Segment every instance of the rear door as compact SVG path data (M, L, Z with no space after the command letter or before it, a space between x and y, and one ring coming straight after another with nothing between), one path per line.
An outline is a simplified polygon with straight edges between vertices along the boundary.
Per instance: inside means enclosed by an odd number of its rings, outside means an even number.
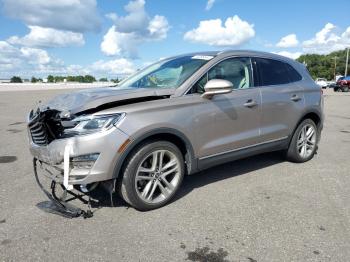
M256 69L261 93L261 131L260 142L265 142L287 138L291 133L300 117L300 113L303 109L304 103L303 89L298 83L302 78L300 75L292 66L285 62L272 59L260 58L254 58L253 62Z

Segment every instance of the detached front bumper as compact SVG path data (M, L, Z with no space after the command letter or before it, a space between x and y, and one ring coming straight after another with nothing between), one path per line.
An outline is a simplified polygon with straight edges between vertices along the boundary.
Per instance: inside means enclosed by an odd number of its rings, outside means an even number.
M119 157L118 149L130 138L116 127L106 131L93 134L62 139L57 139L46 145L35 145L29 133L30 145L30 152L34 157L42 162L46 169L50 170L46 175L56 182L64 185L68 189L75 185L85 185L96 182L108 180L114 178L114 169Z

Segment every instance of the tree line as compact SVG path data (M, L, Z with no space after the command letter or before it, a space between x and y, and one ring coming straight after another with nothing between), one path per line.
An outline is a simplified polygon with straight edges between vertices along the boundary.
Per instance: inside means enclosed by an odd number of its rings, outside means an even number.
M81 76L83 75L73 76L55 76L49 75L47 78L47 82L51 83L58 82L62 82L66 80L68 82L72 82L87 83L91 83L96 81L95 77L94 77L90 75Z
M311 75L314 79L319 78L325 78L328 80L334 80L336 75L345 75L346 54L346 50L341 50L343 51L338 51L325 55L310 54L302 55L296 60L300 62L306 64L307 67ZM348 65L349 71L348 75L350 73L350 69Z
M50 83L69 82L90 83L95 82L97 81L95 77L91 75L87 75L83 76L82 75L74 76L58 76L48 75L47 80L46 82ZM10 80L11 83L23 83L23 79L21 77L17 76L13 76ZM99 82L106 82L110 81L116 83L120 82L119 78L113 78L109 80L105 77L99 79ZM30 80L31 83L44 82L42 78L37 78L33 76Z

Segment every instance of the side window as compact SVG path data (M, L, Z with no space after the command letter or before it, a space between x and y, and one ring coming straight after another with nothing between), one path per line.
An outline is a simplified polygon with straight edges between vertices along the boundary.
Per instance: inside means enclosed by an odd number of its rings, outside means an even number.
M244 89L249 88L253 86L252 75L252 69L251 62L250 58L230 58L219 63L209 70L192 88L191 93L200 93L200 94L204 93L204 87L207 81L214 79L222 79L230 81L233 85L233 89Z
M296 82L302 80L302 76L290 65L289 64L285 64L286 68L287 67L289 78L291 82Z
M256 61L258 65L259 74L260 78L260 83L262 86L286 84L292 81L289 80L289 73L284 63L276 60L259 58L255 58Z

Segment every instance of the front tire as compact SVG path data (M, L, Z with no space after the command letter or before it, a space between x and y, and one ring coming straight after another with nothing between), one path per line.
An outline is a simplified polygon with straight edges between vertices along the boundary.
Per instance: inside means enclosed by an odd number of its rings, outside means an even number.
M306 119L301 122L297 128L294 133L287 152L287 159L293 162L300 163L308 161L312 159L317 150L318 134L317 126L315 124L311 119Z
M165 141L151 141L141 145L135 149L127 160L120 186L120 192L123 199L132 206L138 210L145 211L155 209L165 205L173 198L181 184L184 176L184 160L181 151L172 143Z

